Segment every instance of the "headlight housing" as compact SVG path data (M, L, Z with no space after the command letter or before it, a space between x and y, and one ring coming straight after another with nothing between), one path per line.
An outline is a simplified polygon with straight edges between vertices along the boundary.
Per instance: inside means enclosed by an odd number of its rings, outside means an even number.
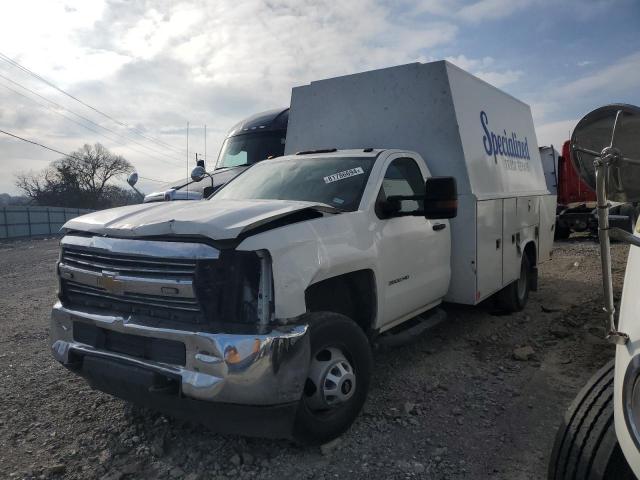
M204 313L207 322L219 323L265 324L265 313L268 320L269 312L264 312L262 305L266 295L270 296L269 292L265 292L264 281L270 286L272 282L270 264L265 269L265 259L263 255L256 252L247 252L231 250L222 250L218 259L209 261L199 261L196 273L196 292Z

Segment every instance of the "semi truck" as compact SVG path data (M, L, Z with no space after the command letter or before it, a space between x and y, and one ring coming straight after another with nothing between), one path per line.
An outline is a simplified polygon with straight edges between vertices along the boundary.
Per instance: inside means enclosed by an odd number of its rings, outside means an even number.
M557 158L557 213L555 238L560 239L567 239L572 232L588 232L595 236L598 231L598 219L596 205L596 195L594 191L579 175L570 159L570 141L566 140L562 148L562 155ZM610 202L609 208L609 221L616 226L632 232L640 211L637 202Z
M549 480L585 479L594 480L633 480L640 477L640 324L637 319L640 302L640 223L636 224L632 233L611 224L609 203L629 204L640 200L640 108L630 105L614 104L599 108L588 114L578 123L572 135L569 154L565 158L571 161L581 180L595 192L598 211L598 223L604 297L604 330L607 340L615 345L615 358L602 367L580 391L567 410L558 430L550 458L548 476ZM611 263L610 238L630 245L618 317L614 300Z
M98 389L142 405L209 425L217 431L296 439L303 443L323 443L340 435L353 423L365 400L374 368L371 346L383 336L438 313L444 301L472 305L494 297L505 311L522 310L537 284L537 266L551 256L556 200L546 186L529 106L446 61L411 64L318 81L292 90L285 156L254 164L204 201L151 203L96 212L67 222L58 264L59 294L51 316L50 343L53 356Z
M256 162L269 158L274 158L282 155L284 151L289 108L287 107L260 112L244 119L233 126L227 133L216 161L214 169L205 175L210 181L201 182L202 178L194 179L182 179L167 183L159 189L144 196L143 203L179 200L200 200L209 196L219 188ZM199 165L206 168L203 160Z

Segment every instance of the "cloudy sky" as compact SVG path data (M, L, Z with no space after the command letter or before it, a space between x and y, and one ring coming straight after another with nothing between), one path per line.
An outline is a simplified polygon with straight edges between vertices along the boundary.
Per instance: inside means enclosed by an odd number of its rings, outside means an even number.
M446 59L531 104L540 144L560 145L580 117L595 107L610 102L640 103L640 2L633 0L383 0L218 0L214 1L122 0L23 0L6 4L0 19L0 128L65 152L98 141L130 160L142 176L158 180L172 180L186 175L186 123L191 122L190 152L204 153L203 124L207 125L207 155L212 163L227 129L238 120L258 111L289 105L290 88L317 79L410 62ZM0 192L17 193L13 176L18 171L39 170L60 156L0 134ZM8 62L10 58L118 122L112 120L78 102ZM150 191L157 183L141 181L142 190Z

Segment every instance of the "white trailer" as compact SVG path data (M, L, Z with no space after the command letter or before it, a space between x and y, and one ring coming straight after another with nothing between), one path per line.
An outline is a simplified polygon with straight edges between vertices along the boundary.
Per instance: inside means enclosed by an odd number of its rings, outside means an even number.
M534 265L551 258L557 198L547 188L532 118L529 106L474 76L445 61L424 64L417 63L318 81L293 89L285 154L308 150L332 148L344 149L368 147L405 149L419 153L433 176L453 176L457 180L459 200L458 216L451 221L452 232L451 283L445 301L475 305L519 278L524 245L534 249Z

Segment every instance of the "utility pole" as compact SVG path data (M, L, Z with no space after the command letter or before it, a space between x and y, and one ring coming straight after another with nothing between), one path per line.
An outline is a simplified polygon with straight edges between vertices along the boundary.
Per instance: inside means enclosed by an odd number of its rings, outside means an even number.
M204 153L205 169L207 166L207 126L205 123L204 128Z

